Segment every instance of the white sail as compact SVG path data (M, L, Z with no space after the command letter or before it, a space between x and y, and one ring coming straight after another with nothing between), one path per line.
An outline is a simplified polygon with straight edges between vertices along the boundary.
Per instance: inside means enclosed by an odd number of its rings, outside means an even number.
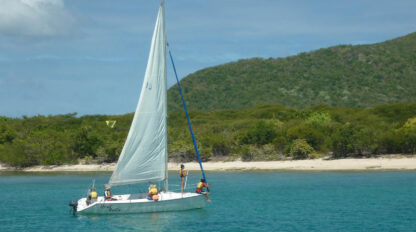
M110 179L109 184L111 186L130 184L151 181L161 181L167 178L167 101L166 70L166 44L164 14L163 0L159 10L152 40L148 62L138 105L136 110L128 136L120 156L116 167Z

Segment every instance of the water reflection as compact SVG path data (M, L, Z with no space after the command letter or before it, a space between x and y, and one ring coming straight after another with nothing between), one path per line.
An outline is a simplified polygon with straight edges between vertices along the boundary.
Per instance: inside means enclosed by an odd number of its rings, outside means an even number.
M183 220L183 214L187 212L162 212L160 213L150 213L134 214L112 215L86 215L78 216L79 223L86 226L91 224L100 224L100 228L104 226L110 230L125 231L164 231L171 230L170 226L174 221ZM202 212L202 210L192 210L194 213L199 211Z

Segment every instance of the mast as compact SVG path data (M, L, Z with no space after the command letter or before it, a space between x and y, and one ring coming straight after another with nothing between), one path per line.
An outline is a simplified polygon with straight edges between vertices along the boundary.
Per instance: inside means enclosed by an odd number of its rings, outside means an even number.
M165 159L165 171L164 190L166 192L168 192L168 140L166 139L165 142L166 142ZM164 4L164 0L161 1L161 6L160 6L162 13L162 18L164 27L163 28L163 32L165 40L166 42L166 32L165 27L166 29L165 21ZM166 124L166 128L169 128L167 127L168 115L168 111L167 104L166 105L165 103L165 108L166 116L165 114L166 120L165 119ZM166 52L164 56L165 62L165 67L166 65ZM167 83L167 78L165 73L165 83ZM167 103L167 94L165 96L165 102ZM166 137L167 139L168 137L168 132L166 129ZM166 49L166 45L165 43L165 47ZM167 88L166 91L167 92Z

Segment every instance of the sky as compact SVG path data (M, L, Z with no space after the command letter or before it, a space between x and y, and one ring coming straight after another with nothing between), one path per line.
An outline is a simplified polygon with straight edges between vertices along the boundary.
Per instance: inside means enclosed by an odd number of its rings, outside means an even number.
M75 112L79 115L104 114L123 114L133 112L136 108L147 61L151 39L160 0L0 0L0 115L11 117L66 114ZM253 57L274 58L295 55L299 53L342 44L364 44L381 42L411 33L416 31L416 0L290 0L165 0L165 7L167 39L171 47L179 77L182 78L200 69ZM175 84L172 67L168 64L168 86Z

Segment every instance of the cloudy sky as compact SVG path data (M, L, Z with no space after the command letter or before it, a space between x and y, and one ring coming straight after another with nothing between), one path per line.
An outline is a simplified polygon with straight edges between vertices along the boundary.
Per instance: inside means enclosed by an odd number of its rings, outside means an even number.
M0 115L12 117L71 113L76 112L80 115L89 114L122 114L135 110L144 73L159 0L0 0ZM416 31L416 0L287 0L166 0L166 19L168 40L171 45L179 75L183 77L202 68L252 57L283 57L320 48L343 44L377 43ZM168 80L171 86L175 81L170 70Z

